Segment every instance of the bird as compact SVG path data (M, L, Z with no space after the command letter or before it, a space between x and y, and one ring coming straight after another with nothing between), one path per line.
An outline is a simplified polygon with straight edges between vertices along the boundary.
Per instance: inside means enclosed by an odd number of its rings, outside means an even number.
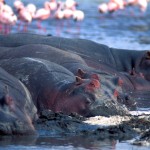
M60 1L57 6L57 10L55 12L54 17L55 19L59 19L60 20L64 18L63 4L61 1Z
M41 26L41 21L44 20L48 19L50 17L51 13L50 6L48 1L47 0L44 4L44 7L39 9L35 12L35 14L33 18L38 20L37 26L38 28L44 30L42 31L46 32L46 29Z
M65 3L65 7L68 9L75 9L73 8L77 6L77 2L73 0L66 0Z
M73 13L73 19L76 21L82 21L83 20L85 16L83 11L79 10L74 10Z
M56 0L50 0L49 4L50 8L51 11L55 11L57 8L58 3L57 2Z
M107 13L108 11L108 7L107 3L102 3L98 5L98 11L101 13Z
M5 34L9 34L11 29L11 26L15 25L17 21L17 17L14 13L10 13L6 11L4 11L0 13L0 24L1 22L4 27L4 31L3 28L1 29L4 35Z

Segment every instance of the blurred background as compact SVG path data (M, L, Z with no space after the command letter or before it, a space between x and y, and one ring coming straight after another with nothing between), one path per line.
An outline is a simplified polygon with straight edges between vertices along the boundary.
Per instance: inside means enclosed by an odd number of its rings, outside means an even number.
M21 32L27 32L48 35L75 38L80 38L89 39L95 41L99 43L105 44L111 47L127 49L145 50L150 49L150 7L149 2L143 3L143 8L140 3L134 2L132 5L131 2L135 0L123 0L125 6L117 5L117 9L113 3L116 0L76 0L75 3L76 3L74 8L70 8L73 10L80 10L81 13L75 14L80 17L73 18L68 16L68 19L62 17L62 19L55 16L58 11L63 11L66 7L66 0L57 1L53 0L47 0L47 2L57 2L58 6L54 10L50 10L50 14L48 18L44 19L33 18L29 21L22 20L20 14L23 8L19 8L14 7L16 0L5 0L6 4L12 7L15 14L18 17L16 22L10 27L5 27L8 26L1 21L0 30L1 34L7 34ZM41 8L45 8L45 4L46 0L21 0L25 8L30 3L35 4L37 12ZM29 10L34 10L31 6ZM0 18L2 18L1 14Z

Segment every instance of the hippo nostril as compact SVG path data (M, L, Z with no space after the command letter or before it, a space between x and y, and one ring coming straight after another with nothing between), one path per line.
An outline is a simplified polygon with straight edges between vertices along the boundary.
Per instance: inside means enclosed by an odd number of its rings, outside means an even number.
M148 51L146 57L146 59L150 59L150 51Z
M91 105L92 103L90 99L89 98L85 100L87 101L85 102L87 105Z

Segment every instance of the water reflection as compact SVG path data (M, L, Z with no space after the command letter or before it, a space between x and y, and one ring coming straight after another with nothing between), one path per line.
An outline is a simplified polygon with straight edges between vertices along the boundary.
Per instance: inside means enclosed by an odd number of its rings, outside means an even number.
M51 149L71 149L73 150L80 149L86 150L84 149L97 150L138 150L142 149L143 150L148 150L150 147L139 147L128 144L125 142L120 142L114 139L101 139L83 136L60 136L56 137L14 137L6 137L0 138L0 149L3 150L11 149L12 150L19 149L23 150L24 149L46 149L44 150Z

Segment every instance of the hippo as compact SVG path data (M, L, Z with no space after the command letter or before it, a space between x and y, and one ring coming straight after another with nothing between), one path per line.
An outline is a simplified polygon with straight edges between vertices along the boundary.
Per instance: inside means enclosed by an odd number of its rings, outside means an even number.
M21 46L8 48L9 47L0 47L0 60L5 59L12 59L17 58L28 57L44 59L49 61L54 62L66 68L73 73L83 79L91 78L99 80L103 86L102 90L105 91L109 83L109 89L110 89L108 93L112 93L109 95L113 95L113 93L118 85L118 82L119 78L113 75L116 74L121 77L122 77L125 82L124 83L122 87L123 88L128 86L128 87L132 87L133 86L129 86L128 80L126 77L114 70L110 68L105 67L104 69L99 69L99 70L92 67L89 67L81 57L76 54L69 52L64 51L50 46L49 45L37 44L28 44L30 45L25 45ZM122 91L119 91L122 93L117 92L120 94L121 94L123 100L120 101L120 98L119 101L123 104L124 104L129 107L127 108L135 108L135 103L131 98L130 103L130 107L129 106L129 101L127 102L123 96ZM109 74L112 74L110 78Z
M37 117L37 110L33 102L29 92L23 83L22 83L16 78L11 75L4 70L5 69L0 68L0 135L23 135L36 134L36 132L32 123L32 122L36 121Z
M25 45L17 47L7 48L9 47L0 47L0 60L3 59L11 59L15 58L28 57L39 58L47 60L58 64L66 68L76 75L77 75L83 78L94 77L98 79L98 75L97 77L96 74L98 71L93 68L89 67L86 63L79 55L64 51L53 47L48 45L38 44L28 44L30 45ZM102 73L101 71L100 73Z
M13 34L5 36L1 35L0 38L0 42L1 40L0 46L10 47L23 46L21 45L32 44L43 44L52 46L66 51L70 51L79 55L83 58L84 58L87 63L91 66L95 67L97 63L101 64L105 64L105 66L109 66L114 68L118 70L119 71L123 71L132 70L136 65L138 58L139 58L147 52L148 51L140 51L119 49L109 48L108 46L94 42L90 40L80 39L72 39L60 37L50 36L39 35L27 33L16 33L18 34ZM129 59L127 60L129 61L125 61L125 58Z
M67 51L78 54L78 55L82 57L88 65L98 69L102 69L100 68L101 64L103 69L108 67L108 70L113 69L114 69L119 72L125 72L129 73L134 71L132 70L135 70L137 74L143 73L148 79L148 75L145 75L145 71L143 72L143 66L140 65L140 61L144 58L148 58L149 56L149 51L141 51L131 50L119 49L109 48L108 46L94 42L90 40L80 39L72 39L59 37L39 35L26 33L16 33L18 34L5 35L7 36L0 35L0 42L1 40L0 46L7 47L15 47L30 44L43 44L48 45ZM125 60L127 59L128 61Z
M49 109L55 112L62 112L66 114L70 114L70 113L74 112L86 117L98 115L114 115L118 114L122 115L128 113L128 111L116 101L111 99L110 97L107 97L106 93L101 92L101 86L99 80L93 78L87 79L82 79L79 77L75 77L74 74L65 68L59 65L49 61L37 58L33 58L27 57L29 58L21 58L1 60L0 62L0 66L19 79L24 83L30 92L34 101L34 103L37 108L39 112L46 109ZM107 107L108 111L104 111Z
M149 63L150 59L149 58L149 51L144 50L142 51L128 50L120 49L109 48L108 46L94 42L89 40L81 39L72 39L52 36L48 36L25 33L24 34L20 33L16 33L18 34L13 34L5 36L1 35L0 38L0 42L1 40L0 46L7 47L15 47L23 45L32 44L43 44L48 45L67 51L77 54L82 57L87 64L89 66L97 69L98 70L104 70L109 74L115 76L123 81L122 87L123 89L123 93L125 93L126 97L127 100L131 99L135 101L143 100L142 101L142 105L146 106L148 101L150 97L150 82L149 77L150 79Z

